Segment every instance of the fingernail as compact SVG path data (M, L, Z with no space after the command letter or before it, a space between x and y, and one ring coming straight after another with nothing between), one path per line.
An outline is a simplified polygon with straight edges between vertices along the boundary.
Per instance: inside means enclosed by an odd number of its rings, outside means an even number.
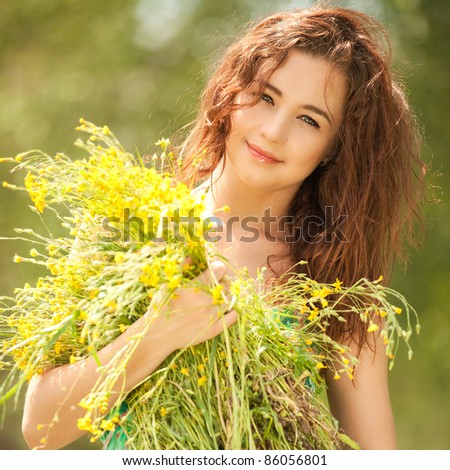
M216 260L214 261L213 261L211 266L213 269L217 269L221 267L226 268L225 264L222 261Z

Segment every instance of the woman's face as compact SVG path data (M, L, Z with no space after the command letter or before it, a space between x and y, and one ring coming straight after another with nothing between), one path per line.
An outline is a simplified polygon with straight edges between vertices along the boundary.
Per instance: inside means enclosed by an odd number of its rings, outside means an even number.
M294 194L300 186L332 149L342 119L346 95L346 80L344 75L338 71L326 60L298 50L292 50L289 54L286 62L274 72L264 84L262 92L259 92L258 76L248 90L237 96L238 103L243 103L256 94L259 98L257 104L237 110L233 113L231 121L231 130L226 142L227 158L225 164L225 173L229 173L250 189L279 191L285 189Z

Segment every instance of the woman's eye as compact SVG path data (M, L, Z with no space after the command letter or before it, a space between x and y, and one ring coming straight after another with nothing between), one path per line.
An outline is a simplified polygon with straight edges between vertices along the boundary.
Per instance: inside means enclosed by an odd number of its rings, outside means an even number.
M307 124L317 128L320 128L319 124L313 119L309 116L305 115L300 116L300 120L301 119L307 123Z
M265 101L270 104L274 104L273 100L271 96L265 93L262 93L260 96L263 101Z

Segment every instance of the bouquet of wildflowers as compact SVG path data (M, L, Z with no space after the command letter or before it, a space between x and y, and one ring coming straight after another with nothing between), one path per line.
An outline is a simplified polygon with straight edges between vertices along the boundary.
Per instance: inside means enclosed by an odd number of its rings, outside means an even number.
M338 381L343 373L350 377L357 362L346 347L332 340L326 333L331 317L344 321L343 312L358 315L370 333L380 328L392 363L401 337L407 344L412 331L410 319L414 311L399 293L364 279L351 287L343 287L338 278L334 284L320 284L304 275L297 275L261 294L263 274L251 280L244 269L230 279L230 296L224 295L221 284L203 285L196 278L217 254L204 236L209 227L204 215L204 200L177 178L180 165L166 140L158 141L161 151L150 159L150 165L126 151L107 126L99 127L82 120L78 129L90 136L75 143L88 152L88 158L73 160L62 154L51 157L39 151L26 152L13 159L2 159L18 163L12 171L27 170L23 189L4 182L5 187L26 190L34 204L33 209L43 220L43 212L55 215L64 235L39 234L27 229L17 229L18 238L33 244L28 256L16 255L13 261L35 263L45 267L49 274L16 290L14 297L2 297L0 316L0 367L10 370L0 390L0 404L7 403L34 374L41 374L49 367L78 361L91 355L97 360L103 377L79 405L87 411L77 425L91 434L92 439L105 438L109 448L119 439L122 447L134 449L331 449L357 446L337 428L337 424L319 397L324 386L321 370L334 364L334 378ZM239 313L237 323L212 340L173 353L148 379L126 396L119 396L112 410L107 414L106 403L115 384L123 375L129 359L142 336L133 337L127 346L106 365L100 363L97 353L151 308L153 313L144 328L152 328L152 319L166 307L178 287L193 286L209 293L220 312L232 307ZM405 329L397 321L402 304L408 324ZM362 297L368 300L363 305L357 300Z

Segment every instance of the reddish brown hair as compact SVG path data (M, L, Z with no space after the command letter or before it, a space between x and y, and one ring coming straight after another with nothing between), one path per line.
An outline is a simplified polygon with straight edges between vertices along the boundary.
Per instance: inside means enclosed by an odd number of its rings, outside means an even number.
M297 10L275 14L265 19L249 30L247 34L229 48L205 89L198 118L184 145L185 176L197 181L210 174L223 156L237 94L249 87L256 75L265 79L285 61L290 50L299 49L328 60L348 78L348 92L344 117L332 155L326 166L319 166L305 181L292 201L289 214L300 228L305 217L314 216L324 220L325 207L332 207L334 221L339 220L339 228L335 223L323 224L307 239L303 237L290 247L293 261L307 260L308 275L321 282L333 282L338 278L348 286L363 277L375 280L381 274L388 277L396 259L406 260L406 248L417 240L416 222L420 220L424 167L419 154L420 142L416 124L401 86L392 75L389 38L383 26L376 20L360 12L347 9L314 7L306 10ZM207 158L200 167L193 164L194 159L206 154ZM352 336L355 327L349 324Z

